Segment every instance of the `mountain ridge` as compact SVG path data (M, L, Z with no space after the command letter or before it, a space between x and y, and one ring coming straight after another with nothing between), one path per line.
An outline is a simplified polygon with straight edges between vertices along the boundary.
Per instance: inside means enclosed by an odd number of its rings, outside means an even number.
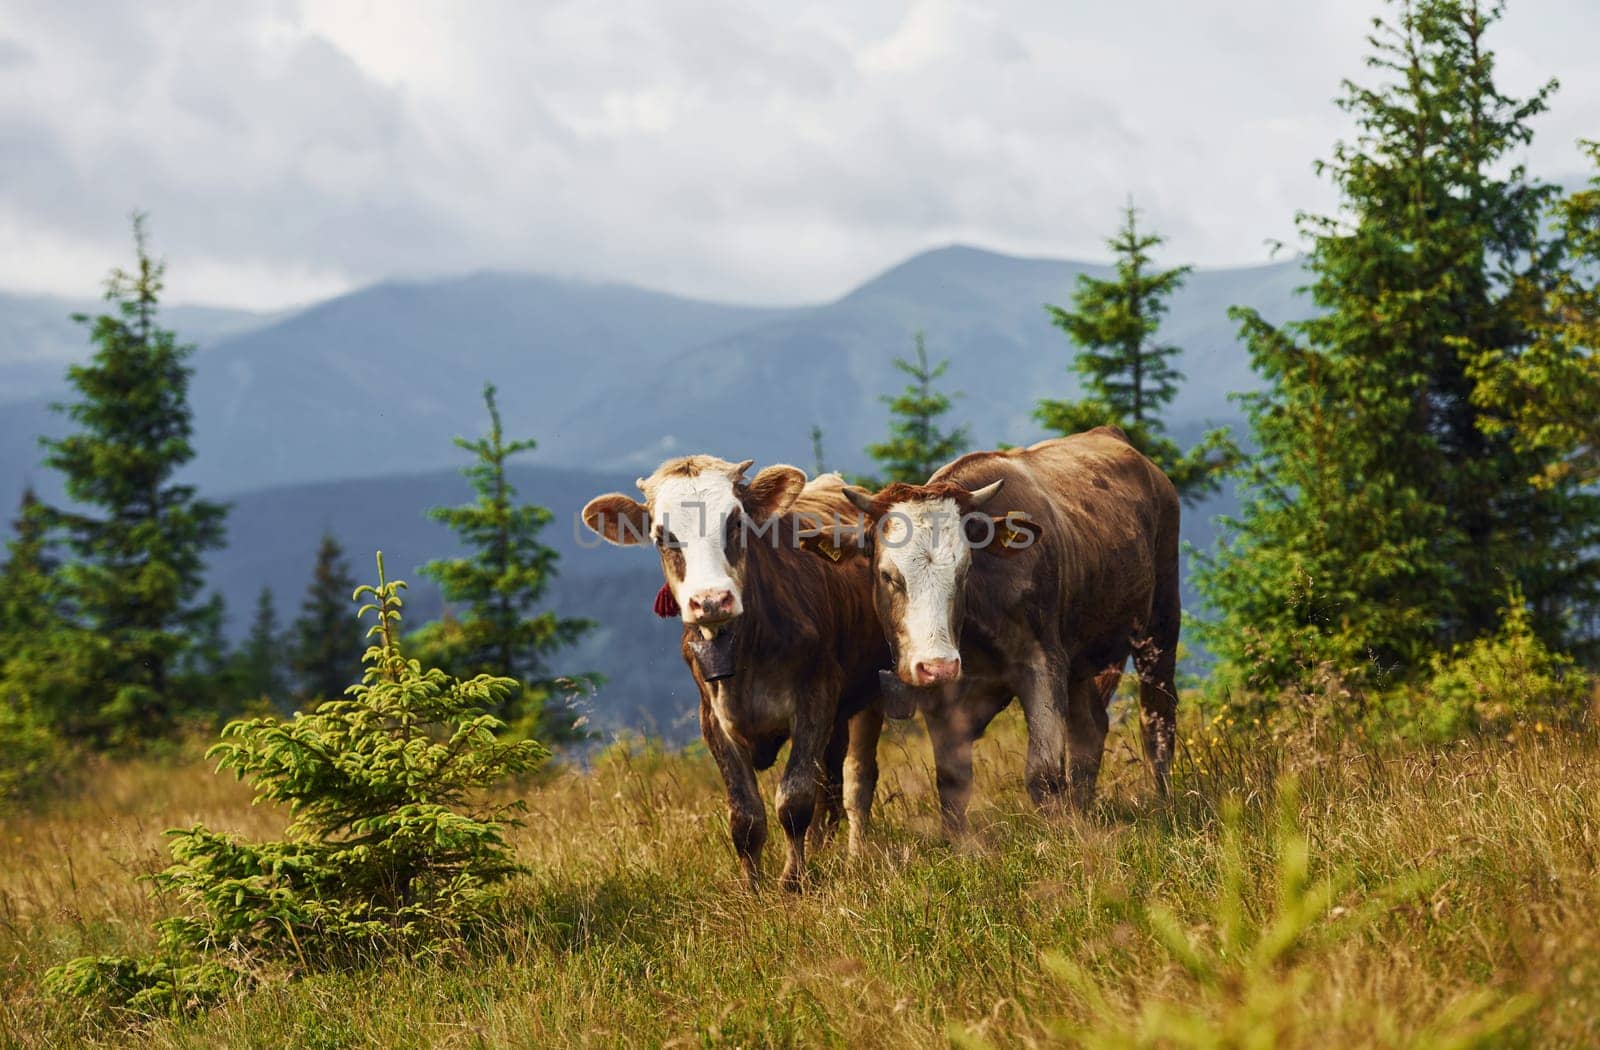
M946 389L962 392L953 418L970 425L976 443L1019 442L1038 435L1029 413L1038 397L1074 395L1070 343L1049 322L1043 304L1068 302L1076 275L1107 269L1072 260L1014 256L956 242L910 256L825 303L784 307L734 305L691 299L620 283L491 269L439 279L382 281L217 339L196 355L191 390L198 455L186 478L217 495L310 481L409 473L451 464L453 436L479 432L483 382L498 384L508 431L538 438L537 462L638 471L669 454L700 448L739 458L810 462L810 427L822 425L833 468L862 469L864 444L881 436L886 421L880 398L904 385L891 360L909 349L914 330L926 329L931 353L953 360ZM1234 417L1226 395L1254 382L1225 308L1242 301L1281 316L1293 299L1295 263L1196 271L1174 301L1162 334L1185 347L1191 378L1173 408L1174 423ZM64 424L42 397L9 404L0 417L0 506L13 505L26 475L48 489L52 482L38 466L37 434L59 434Z

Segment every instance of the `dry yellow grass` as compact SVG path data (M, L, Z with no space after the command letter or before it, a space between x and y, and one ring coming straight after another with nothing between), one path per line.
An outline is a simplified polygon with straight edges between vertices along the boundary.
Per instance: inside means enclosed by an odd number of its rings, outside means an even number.
M85 771L83 793L30 814L0 815L0 1041L25 1047L134 1040L154 1046L928 1045L967 1035L1003 1045L1058 1044L1064 1022L1105 1033L1154 1004L1172 1004L1212 1031L1240 1018L1254 993L1295 991L1281 1015L1280 1045L1470 1045L1475 1023L1508 1002L1521 1013L1494 1045L1600 1046L1600 749L1592 735L1299 761L1238 746L1180 765L1174 801L1156 804L1125 728L1115 732L1099 805L1088 816L1041 817L1021 792L1021 720L1008 714L980 747L973 840L954 848L939 840L926 743L912 730L888 739L871 855L850 862L838 840L816 854L811 891L798 899L770 890L752 898L737 885L716 772L704 757L613 749L590 772L563 771L527 789L528 821L513 838L531 873L509 888L503 929L451 959L402 960L265 988L198 1018L124 1030L42 997L42 969L77 954L149 948L149 924L171 907L133 879L165 865L162 829L197 822L262 838L281 831L283 815L250 807L248 790L199 763L97 765ZM1274 867L1282 847L1270 800L1278 773L1299 775L1298 822L1310 843L1312 881L1337 890L1292 952L1264 978L1197 979L1141 918L1151 903L1170 910L1195 944L1214 942L1228 867L1217 812L1224 794L1246 800L1238 828L1246 929L1267 925L1279 904ZM1041 959L1051 952L1069 957L1092 982L1091 994L1057 978Z

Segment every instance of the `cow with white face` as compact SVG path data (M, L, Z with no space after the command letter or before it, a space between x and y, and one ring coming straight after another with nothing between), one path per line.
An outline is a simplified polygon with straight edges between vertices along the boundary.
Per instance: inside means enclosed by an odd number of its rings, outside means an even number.
M887 508L878 519L878 575L883 585L875 588L875 597L896 658L896 673L905 684L921 687L956 681L961 675L960 638L965 615L965 584L972 562L972 539L992 532L994 526L978 512L1002 488L1002 480L975 491L933 486L892 486L873 501L854 489L848 495L870 515L874 505ZM1014 539L1012 545L984 544L983 552L1006 555L1025 546ZM1032 529L1020 519L1012 528Z
M787 890L801 887L808 828L824 829L847 809L852 853L861 848L877 780L876 745L882 722L876 674L888 655L872 605L870 567L826 542L819 523L862 521L835 474L809 483L798 468L774 465L745 480L751 461L735 464L705 455L670 460L638 484L644 503L617 492L592 499L581 514L589 528L619 545L651 543L658 549L667 591L683 620L682 652L700 691L702 733L727 785L732 836L749 885L757 885L767 819L754 774L771 766L784 742L791 742L789 757L777 790L776 811L789 845L782 883ZM826 820L813 824L814 809L821 802Z
M735 489L753 460L733 467L656 475L638 482L648 507L650 539L660 549L665 578L686 624L714 630L743 614L741 570L745 545L738 533L747 522L760 524L788 510L805 485L805 475L794 468L769 467L745 487L743 502Z
M1115 428L1103 428L1021 449L969 454L942 468L924 485L894 484L874 495L852 488L846 494L873 524L870 543L861 548L873 565L875 605L894 654L894 676L885 684L892 708L921 708L934 748L938 789L948 831L961 833L970 792L972 744L1013 697L1020 698L1029 729L1026 786L1041 805L1066 794L1080 807L1092 799L1108 727L1108 703L1130 654L1140 677L1145 751L1164 792L1175 734L1175 659L1179 628L1177 494L1168 478Z

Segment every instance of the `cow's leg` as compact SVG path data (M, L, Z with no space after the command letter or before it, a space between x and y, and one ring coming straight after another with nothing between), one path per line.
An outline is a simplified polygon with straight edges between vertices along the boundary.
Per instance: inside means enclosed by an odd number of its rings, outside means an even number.
M923 714L933 751L938 795L944 832L949 839L963 838L967 830L967 810L971 792L972 776L972 748L976 735L972 732L967 710L959 704L946 703L932 710L925 708Z
M788 759L776 793L777 820L787 836L788 854L782 876L782 886L791 892L802 889L805 866L806 835L813 818L826 751L833 729L837 687L818 688L811 685L801 685L792 705L795 715Z
M922 712L932 746L936 773L936 785L945 835L952 840L963 838L967 831L967 811L971 793L973 744L981 735L995 715L1009 703L1009 690L1002 689L992 694L978 693L958 696L924 708Z
M849 822L849 852L851 856L860 856L864 848L878 776L878 744L884 719L883 711L875 704L857 713L848 723L848 754L844 770L845 798Z
M1066 674L1062 662L1043 650L1034 653L1026 666L1026 672L1018 683L1018 694L1023 706L1028 732L1025 784L1035 803L1044 806L1060 798L1067 785L1063 762L1068 741Z
M1159 796L1165 797L1169 787L1169 772L1175 746L1177 691L1175 681L1175 666L1180 623L1176 584L1167 589L1159 587L1149 626L1135 635L1133 642L1133 660L1140 682L1141 725L1145 756L1151 767Z
M701 718L703 738L723 777L727 794L731 838L742 867L746 884L752 891L759 886L761 854L767 834L766 816L749 751L725 734L706 696L702 691Z
M1106 690L1103 675L1073 680L1068 687L1069 769L1072 805L1081 810L1092 802L1102 761L1105 740L1109 729L1108 701L1116 686Z
M817 849L828 840L844 814L844 763L849 744L850 730L848 720L838 719L824 752L818 779L817 812L810 830L810 846Z

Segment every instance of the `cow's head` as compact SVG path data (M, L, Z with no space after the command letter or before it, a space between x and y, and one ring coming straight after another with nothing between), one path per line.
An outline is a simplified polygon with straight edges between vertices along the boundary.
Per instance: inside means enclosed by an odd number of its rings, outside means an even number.
M947 482L920 486L896 483L873 495L859 489L846 489L847 498L866 514L872 526L870 552L874 567L874 593L877 610L896 659L895 671L902 682L917 687L956 681L961 675L960 641L965 612L966 582L974 557L1008 557L1033 545L1039 534L1037 526L1016 514L993 517L981 509L1004 485L998 480L973 491Z
M620 492L591 499L581 513L586 526L619 546L651 542L659 549L664 576L686 624L713 630L729 623L744 612L742 591L747 543L763 542L759 530L769 519L788 510L806 484L806 474L793 466L769 466L747 481L743 475L753 461L734 464L709 456L698 455L667 461L650 476L636 482L646 501L642 503Z

